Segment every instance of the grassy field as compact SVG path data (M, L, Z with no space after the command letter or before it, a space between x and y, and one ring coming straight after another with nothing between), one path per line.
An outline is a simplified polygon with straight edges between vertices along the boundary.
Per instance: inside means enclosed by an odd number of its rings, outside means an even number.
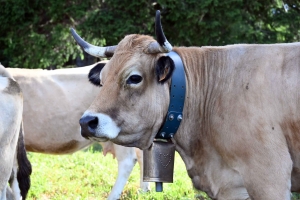
M105 199L108 195L116 179L117 173L117 162L111 155L103 156L101 152L90 149L86 151L80 151L71 155L67 155L57 156L33 153L29 153L29 158L32 164L33 172L31 177L32 183L28 198L30 200L46 200L50 199L57 200L92 200ZM192 187L192 183L187 175L185 166L178 154L176 154L175 163L174 183L164 183L164 191L160 193L155 192L155 184L151 182L151 192L143 193L139 192L139 168L138 163L134 168L134 170L129 179L123 191L121 199L128 200L160 199L169 200L177 199L181 200L196 199L207 199L204 193L196 192Z
M32 183L27 200L100 200L105 199L109 194L112 187L115 182L117 174L117 162L111 155L103 156L101 151L99 151L99 146L94 146L87 150L78 152L71 155L66 155L58 156L33 153L29 153L29 158L32 164L33 173L31 177ZM121 198L123 200L190 200L194 199L207 200L209 199L206 194L193 189L191 181L187 174L184 164L179 155L176 152L175 162L174 179L174 183L163 183L164 191L160 193L155 192L155 184L151 182L151 192L143 193L139 191L139 167L137 163L123 191ZM300 200L300 194L294 194L291 200Z

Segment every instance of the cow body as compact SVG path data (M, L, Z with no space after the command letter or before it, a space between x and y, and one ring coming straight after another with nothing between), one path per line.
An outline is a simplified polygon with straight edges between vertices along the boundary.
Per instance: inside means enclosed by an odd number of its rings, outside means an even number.
M16 200L25 199L30 186L30 182L31 166L29 161L27 158L24 146L22 123L23 97L19 86L2 65L0 63L0 104L1 108L0 119L0 150L1 148L0 157L0 200L12 199ZM8 183L10 183L10 187L8 187Z
M26 133L25 138L25 144L28 151L40 153L53 154L58 155L72 153L90 146L93 142L84 138L80 135L80 127L78 123L79 118L95 97L95 95L99 92L99 88L92 86L87 79L88 72L94 65L86 67L54 70L28 69L19 69L9 68L8 70L19 84L23 91L24 99L24 109L23 116L24 128ZM140 150L133 148L129 148L116 145L110 142L99 143L102 145L104 154L111 153L117 158L118 164L118 176L116 182L113 187L108 199L116 199L120 198L121 193L137 160L138 160L142 170L142 159ZM149 183L144 183L141 178L141 186L144 191L149 190ZM101 63L98 65L103 65L106 63Z
M288 44L250 45L243 44L220 47L178 47L173 50L180 55L184 65L186 82L186 93L183 114L183 119L177 132L172 140L185 163L189 175L195 187L200 190L205 191L212 199L258 199L275 200L290 199L290 191L299 192L300 186L300 139L299 135L300 131L300 43ZM102 88L98 96L81 118L82 134L93 140L110 140L118 144L126 146L135 146L145 150L150 147L165 118L168 109L170 96L170 79L174 65L169 57L164 53L149 53L149 48L157 43L152 37L141 35L128 35L118 45L109 63L103 68L99 77Z
M299 86L300 52L300 43L292 44L262 45L238 45L222 47L182 48L175 49L183 59L185 67L187 80L187 96L185 103L183 120L179 130L174 139L177 145L177 151L181 154L193 183L196 188L206 191L211 197L219 199L247 199L249 194L252 199L290 199L290 190L299 192L299 150L297 146L300 127L297 123L300 116L297 112L299 108L297 87ZM188 55L197 55L192 58Z
M90 86L88 82L84 80L88 72L86 68L53 70L29 69L8 68L7 69L19 84L23 91L24 101L24 111L23 118L24 128L26 133L25 138L25 144L28 151L41 153L56 154L62 154L73 153L92 144L92 142L87 140L80 135L80 128L78 125L78 116L82 114L82 109L86 108L91 101L90 98L94 97L94 93L98 92L99 88ZM85 97L80 97L79 93L86 93ZM89 88L89 92L86 92L86 88Z

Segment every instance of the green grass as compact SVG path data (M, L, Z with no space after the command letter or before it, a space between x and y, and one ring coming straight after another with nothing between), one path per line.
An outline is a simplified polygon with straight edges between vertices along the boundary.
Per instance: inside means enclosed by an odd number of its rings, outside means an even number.
M65 155L59 156L33 153L29 153L29 158L32 164L33 172L31 177L32 183L28 196L28 200L45 200L49 199L58 200L92 200L105 199L108 195L116 179L117 173L117 162L111 155L103 156L101 152L90 149L86 151L80 151L71 155ZM164 199L164 200L173 199L185 200L192 199L205 199L205 193L201 193L193 189L191 181L187 174L184 164L179 155L176 152L174 179L174 183L163 183L164 191L160 193L155 192L155 184L151 182L151 192L143 193L139 191L139 167L137 163L123 191L121 198L125 200Z
M99 146L93 146L87 150L78 152L71 155L66 155L58 156L33 153L28 153L32 165L33 171L31 178L32 183L27 200L97 200L106 199L110 192L112 187L115 182L117 174L117 162L111 155L103 156ZM179 155L176 152L174 175L174 183L163 183L164 191L160 193L155 191L155 184L151 182L151 192L143 193L139 192L139 167L137 163L123 191L121 198L123 200L186 200L198 199L205 200L209 199L206 194L193 189L191 181L187 174L185 166ZM294 194L291 200L296 200L300 199L300 195Z

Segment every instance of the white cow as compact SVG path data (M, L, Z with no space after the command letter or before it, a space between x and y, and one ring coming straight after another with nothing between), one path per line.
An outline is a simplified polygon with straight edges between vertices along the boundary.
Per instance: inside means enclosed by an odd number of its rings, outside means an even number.
M22 123L23 98L21 90L17 83L10 75L0 63L0 111L0 200L12 199L16 200L25 199L30 187L30 183L31 165L27 157L24 145ZM7 186L9 182L10 187Z
M72 153L87 147L94 143L82 137L80 133L80 127L78 122L81 116L91 103L100 89L94 86L88 82L87 77L89 72L92 67L97 65L103 67L106 62L102 62L86 67L53 70L29 69L20 69L8 68L8 70L17 81L23 90L24 100L24 111L23 115L24 129L26 133L25 138L25 144L28 151L41 153L54 154L58 155ZM137 160L140 164L141 174L140 185L142 190L145 191L151 190L149 184L142 181L142 152L138 149L125 147L114 144L111 142L103 142L102 144L104 156L108 152L113 154L117 159L118 163L118 177L107 199L116 199L120 198L121 193Z

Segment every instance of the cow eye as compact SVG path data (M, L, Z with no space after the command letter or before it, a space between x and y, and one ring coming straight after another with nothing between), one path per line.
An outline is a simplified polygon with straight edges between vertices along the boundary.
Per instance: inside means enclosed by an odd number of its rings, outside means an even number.
M137 84L141 82L143 78L139 75L132 75L127 79L126 83L129 84Z

